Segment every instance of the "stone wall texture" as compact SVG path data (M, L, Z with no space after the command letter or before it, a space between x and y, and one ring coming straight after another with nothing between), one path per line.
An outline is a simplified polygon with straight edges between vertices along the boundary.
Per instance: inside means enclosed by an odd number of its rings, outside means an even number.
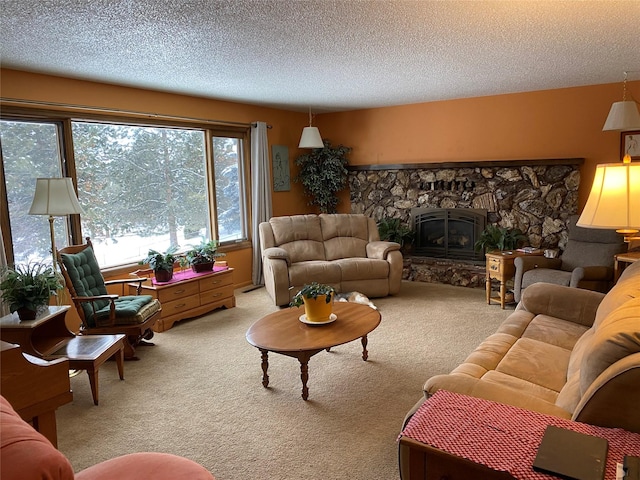
M366 170L363 166L349 172L349 182L352 213L361 213L379 220L386 217L399 218L410 225L412 208L475 208L487 210L487 222L509 228L518 228L526 234L530 246L563 250L567 240L567 221L569 216L576 213L580 178L579 167L581 162L556 160L543 164L515 162L498 165L452 167L450 163L443 167L436 164L422 165L418 168L395 168ZM484 288L486 276L484 262L463 261L412 256L410 250L405 252L403 278L407 280L449 284L469 287Z
M399 218L410 224L412 208L479 208L488 210L487 222L509 228L518 228L525 233L531 246L542 248L563 248L567 241L566 223L569 216L577 212L578 188L580 180L579 162L570 162L559 164L557 160L547 165L511 165L507 162L502 166L452 167L448 163L445 169L435 164L421 164L420 168L377 169L367 170L363 167L349 172L349 182L352 213L361 213L379 220L385 217Z

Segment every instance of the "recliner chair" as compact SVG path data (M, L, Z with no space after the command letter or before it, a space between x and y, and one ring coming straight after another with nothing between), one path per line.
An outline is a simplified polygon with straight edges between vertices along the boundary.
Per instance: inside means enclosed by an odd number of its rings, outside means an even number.
M568 226L568 241L564 251L559 258L548 258L537 256L517 257L514 261L515 268L514 285L514 300L519 303L523 289L534 283L543 282L603 292L607 292L613 284L613 275L614 255L625 252L627 248L622 235L618 234L615 230L583 228L576 225L579 215L569 217Z

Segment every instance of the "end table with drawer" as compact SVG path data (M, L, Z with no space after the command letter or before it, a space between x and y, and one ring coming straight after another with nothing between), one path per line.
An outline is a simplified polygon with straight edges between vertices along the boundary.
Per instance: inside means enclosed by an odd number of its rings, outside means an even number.
M199 316L222 307L229 308L235 307L235 302L233 278L233 268L223 267L214 267L213 271L196 273L189 270L174 273L172 280L168 282L156 282L155 278L151 278L141 285L141 293L149 295L159 300L162 306L162 312L160 318L153 327L156 332L162 332L172 328L175 322ZM135 295L138 283L129 285L129 295Z
M514 259L520 256L539 256L543 255L543 250L535 250L530 253L515 250L511 251L497 251L486 253L486 296L487 304L494 302L500 303L502 309L505 309L506 299L506 283L515 277L515 268ZM495 296L492 291L491 280L494 279L498 280L500 284L498 296Z

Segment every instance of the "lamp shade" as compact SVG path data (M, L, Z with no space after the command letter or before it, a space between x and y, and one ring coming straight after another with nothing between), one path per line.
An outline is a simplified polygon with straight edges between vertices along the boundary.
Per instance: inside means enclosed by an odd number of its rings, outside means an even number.
M640 129L640 115L636 103L633 101L622 101L613 103L602 131L622 131Z
M597 166L591 191L584 209L577 223L578 226L590 228L603 228L623 230L640 229L640 164L624 163L602 164Z
M61 216L84 213L79 203L73 186L72 179L67 176L62 178L40 178L36 179L36 188L32 204L28 213L31 215L38 215Z
M318 128L309 126L310 127L304 127L299 144L299 148L323 148L324 146L323 141L320 135Z

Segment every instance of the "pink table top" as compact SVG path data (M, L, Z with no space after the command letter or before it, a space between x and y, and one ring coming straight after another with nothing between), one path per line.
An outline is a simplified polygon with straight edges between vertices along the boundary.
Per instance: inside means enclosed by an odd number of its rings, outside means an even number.
M556 477L534 471L532 465L545 430L548 425L606 438L609 443L605 476L605 480L616 480L616 463L622 463L625 455L640 456L640 435L620 429L600 427L526 410L511 406L446 391L439 391L420 406L408 423L401 435L488 467L494 470L507 472L517 479L530 480L548 480Z

